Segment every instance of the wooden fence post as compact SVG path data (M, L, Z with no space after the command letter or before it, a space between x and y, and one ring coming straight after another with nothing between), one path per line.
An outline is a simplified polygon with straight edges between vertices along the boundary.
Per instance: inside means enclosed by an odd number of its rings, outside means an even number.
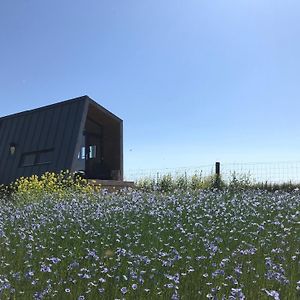
M220 162L216 162L215 165L215 184L214 184L216 188L220 188L221 186L220 169Z
M220 162L216 162L215 165L215 173L218 178L220 175Z

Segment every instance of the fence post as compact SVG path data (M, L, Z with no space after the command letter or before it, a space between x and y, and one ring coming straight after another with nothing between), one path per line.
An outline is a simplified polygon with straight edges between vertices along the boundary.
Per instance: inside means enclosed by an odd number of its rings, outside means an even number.
M214 184L216 188L220 188L221 183L220 172L220 162L216 162L215 165L215 182Z
M215 173L218 178L220 175L220 162L216 162L215 165Z

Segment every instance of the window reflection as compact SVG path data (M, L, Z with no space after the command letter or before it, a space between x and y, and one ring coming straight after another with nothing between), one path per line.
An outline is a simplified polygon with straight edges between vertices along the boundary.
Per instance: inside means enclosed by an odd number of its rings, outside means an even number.
M88 155L87 157L86 154L86 147L82 146L80 150L77 157L78 157L78 160L83 160L87 158L92 159L97 157L97 146L95 145L90 145L88 149L89 150Z

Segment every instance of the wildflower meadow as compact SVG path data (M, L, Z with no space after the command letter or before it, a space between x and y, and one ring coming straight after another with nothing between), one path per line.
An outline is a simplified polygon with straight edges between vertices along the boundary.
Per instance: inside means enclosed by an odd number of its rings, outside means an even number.
M260 189L175 189L170 192L125 189L120 191L92 190L86 185L82 190L79 183L65 185L63 190L57 187L64 179L58 180L48 176L45 182L23 179L9 196L3 196L0 202L0 299L208 299L300 299L300 191L268 191ZM35 193L36 185L41 188Z

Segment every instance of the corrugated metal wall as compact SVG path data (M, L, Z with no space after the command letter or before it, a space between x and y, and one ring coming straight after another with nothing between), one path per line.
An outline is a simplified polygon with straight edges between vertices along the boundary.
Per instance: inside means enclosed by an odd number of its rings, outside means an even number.
M47 171L59 172L61 170L70 169L74 153L80 125L83 116L84 106L88 100L80 97L77 101L71 100L47 107L7 117L0 119L0 183L7 184L22 176L28 176L32 174L40 175ZM53 148L53 158L51 163L24 167L19 164L23 153L45 150ZM10 154L9 149L10 143L16 143L16 151L14 155Z

